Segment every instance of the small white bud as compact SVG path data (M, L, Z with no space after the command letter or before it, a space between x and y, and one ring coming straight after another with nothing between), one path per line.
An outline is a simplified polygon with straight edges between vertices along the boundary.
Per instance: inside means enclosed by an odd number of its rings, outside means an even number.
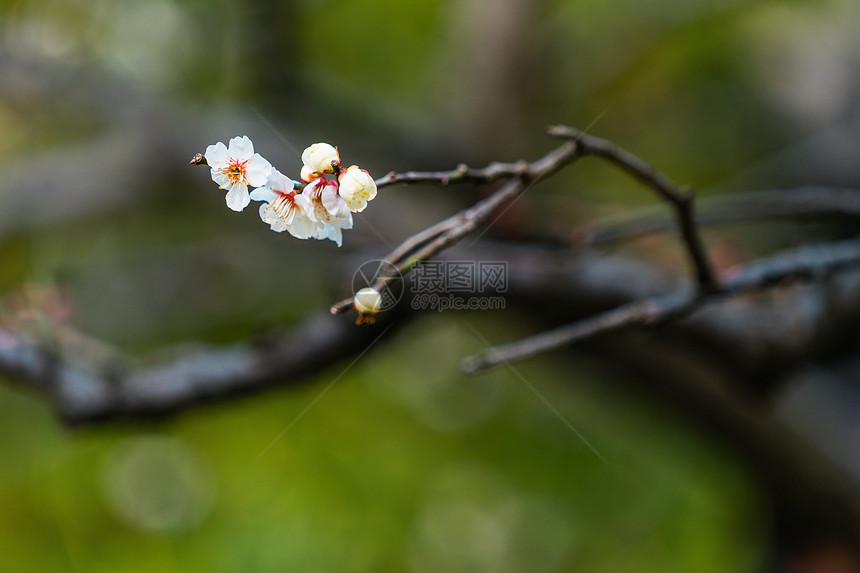
M379 312L381 308L382 298L381 294L376 290L370 287L365 287L358 291L354 297L354 308L362 315L373 316Z
M339 165L340 161L337 148L327 143L315 143L304 150L302 154L302 161L304 165L302 172L302 179L309 182L313 175L319 176L325 174L334 172L334 165Z

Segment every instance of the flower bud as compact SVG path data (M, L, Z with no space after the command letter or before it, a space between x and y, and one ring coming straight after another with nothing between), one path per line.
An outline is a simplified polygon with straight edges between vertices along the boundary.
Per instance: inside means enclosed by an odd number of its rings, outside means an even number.
M317 176L328 173L333 173L334 169L333 165L339 165L340 161L337 148L326 143L315 143L304 150L302 154L302 161L304 165L302 172L302 177L306 182L313 178L313 174L317 174Z
M378 291L370 287L365 287L358 291L354 296L354 308L362 315L372 316L378 313L381 309L382 297Z
M300 174L300 178L304 181L308 183L320 177L322 174L317 173L307 166L303 164Z
M368 172L353 165L341 173L339 180L339 192L341 197L346 203L350 210L354 212L361 212L366 208L367 202L373 199L377 194L377 188L374 179L370 176Z

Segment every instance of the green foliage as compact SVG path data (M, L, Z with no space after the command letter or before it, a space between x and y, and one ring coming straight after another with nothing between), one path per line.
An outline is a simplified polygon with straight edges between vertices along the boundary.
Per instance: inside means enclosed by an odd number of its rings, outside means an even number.
M498 371L483 379L470 379L445 370L466 351L478 350L482 344L461 320L440 318L411 326L399 339L382 345L327 389L347 365L337 364L304 387L202 409L169 421L74 430L61 429L40 399L3 388L0 395L0 433L11 438L1 443L0 498L6 518L0 528L0 553L7 570L176 571L203 569L210 571L374 571L385 570L512 571L621 570L632 567L641 572L750 570L760 557L760 511L754 488L720 450L662 409L632 401L593 378L589 368L554 365L547 360L523 366L520 373L608 460L604 463L511 371ZM117 507L110 494L118 479L145 501L184 487L179 478L186 469L200 491L212 491L210 500L200 499L199 519L154 529L144 508ZM441 404L469 403L477 397L474 384L493 401L480 412L431 412ZM117 470L126 452L149 449L147 464ZM512 331L496 319L470 320L478 332ZM444 374L433 373L414 358L431 355ZM170 515L170 505L149 510ZM429 385L417 396L417 382ZM177 443L185 458L172 454Z

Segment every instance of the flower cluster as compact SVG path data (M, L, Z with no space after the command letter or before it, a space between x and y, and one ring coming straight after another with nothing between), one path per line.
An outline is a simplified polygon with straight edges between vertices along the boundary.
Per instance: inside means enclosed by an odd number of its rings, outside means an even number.
M203 157L211 169L212 179L223 189L227 189L226 201L229 208L241 212L252 200L262 202L259 212L261 219L277 232L286 231L300 239L329 239L342 246L342 230L353 228L352 212L362 212L377 193L376 185L369 173L355 165L342 169L337 148L326 143L313 144L302 152L301 178L304 183L303 189L296 187L300 184L281 173L256 152L248 136L231 138L227 147L221 142L207 147Z

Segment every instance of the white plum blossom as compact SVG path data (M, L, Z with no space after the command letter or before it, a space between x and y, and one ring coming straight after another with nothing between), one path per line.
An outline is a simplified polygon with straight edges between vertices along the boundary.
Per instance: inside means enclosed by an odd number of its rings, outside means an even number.
M373 199L377 194L377 188L374 180L366 170L360 169L357 165L353 165L341 172L339 179L339 192L340 196L345 202L350 210L354 212L361 212L366 208L367 202Z
M303 181L309 182L325 174L333 173L335 169L333 165L339 165L340 160L337 148L327 143L315 143L308 147L304 150L301 157L303 164L301 172L301 177Z
M265 184L272 167L270 163L255 152L251 140L246 136L232 138L229 142L229 147L220 142L208 146L204 155L206 162L211 168L212 179L223 189L227 189L226 202L228 207L235 211L242 211L250 202L248 186L258 187Z
M300 239L310 238L316 231L316 220L313 207L310 199L295 190L295 182L273 168L267 179L266 184L250 192L250 199L257 201L263 201L259 211L261 219L268 224L273 231L280 232L287 231L293 236Z
M342 243L342 230L351 229L353 225L352 214L338 192L337 182L318 177L308 184L303 191L302 194L310 199L313 209L313 214L316 221L316 228L312 238L321 240L330 239L340 247Z
M241 212L252 200L262 202L259 209L260 218L276 232L288 231L292 236L302 239L328 239L342 246L343 230L353 228L352 213L365 211L367 205L377 194L376 183L369 173L355 165L342 169L338 148L327 143L314 143L302 152L301 178L306 184L303 190L295 188L300 184L277 170L265 159L255 152L251 140L246 136L230 138L228 146L220 142L208 146L204 154L198 154L191 160L192 164L205 164L210 166L212 179L223 189L227 190L226 201L229 208Z

